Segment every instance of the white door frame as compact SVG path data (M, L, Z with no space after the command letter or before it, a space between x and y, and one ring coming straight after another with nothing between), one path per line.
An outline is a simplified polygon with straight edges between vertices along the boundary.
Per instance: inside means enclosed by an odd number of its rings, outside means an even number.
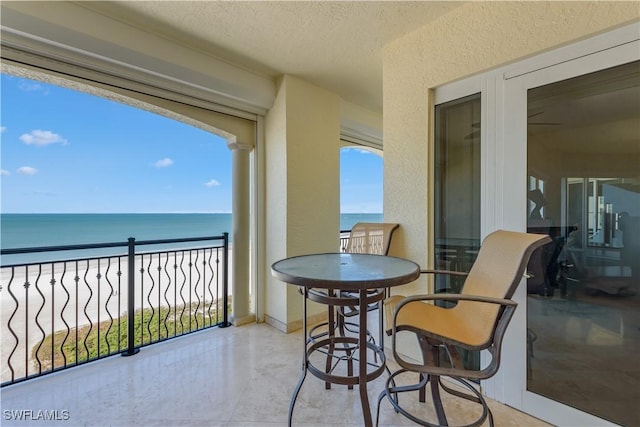
M490 232L497 229L526 231L527 129L527 90L533 88L640 59L640 24L636 23L488 72L437 88L434 92L435 105L481 92L481 234L483 238ZM516 311L505 337L500 370L493 378L482 382L483 394L556 425L614 425L604 420L526 390L526 289L523 282L513 297L521 307ZM487 364L490 356L483 352L480 363Z

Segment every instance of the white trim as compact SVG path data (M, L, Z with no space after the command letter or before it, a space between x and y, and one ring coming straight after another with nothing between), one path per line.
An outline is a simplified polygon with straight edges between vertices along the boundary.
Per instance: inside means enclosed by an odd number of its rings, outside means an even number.
M608 421L550 399L540 395L525 391L524 393L528 395L524 401L521 410L527 413L529 413L555 425L566 427L573 427L596 426L600 427L617 426Z
M585 40L552 50L552 51L534 56L503 68L504 79L507 80L557 65L619 46L631 43L640 40L640 22L635 22L630 24L602 34L591 37Z
M340 137L341 140L350 144L367 147L382 151L383 150L382 143L377 143L366 139L353 136L349 135L349 134L342 131Z
M458 81L441 86L434 89L433 97L434 99L434 106L482 92L483 86L483 79L490 75L487 73L483 73L467 79Z

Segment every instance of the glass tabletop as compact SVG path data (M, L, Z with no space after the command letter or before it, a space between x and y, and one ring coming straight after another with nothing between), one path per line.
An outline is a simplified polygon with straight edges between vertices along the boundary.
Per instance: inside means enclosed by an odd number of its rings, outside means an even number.
M337 253L325 253L300 256L284 259L273 264L271 268L272 275L284 282L301 286L319 288L328 288L348 290L360 290L401 285L417 279L420 273L420 268L415 262L400 258L380 255Z

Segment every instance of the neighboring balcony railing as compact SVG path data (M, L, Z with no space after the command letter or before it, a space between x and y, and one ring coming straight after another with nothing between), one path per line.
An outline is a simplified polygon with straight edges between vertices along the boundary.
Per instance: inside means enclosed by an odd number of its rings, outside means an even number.
M2 324L2 336L0 358L2 386L11 384L117 354L132 355L144 346L214 326L228 326L229 303L228 274L229 245L228 233L220 236L178 239L138 241L131 237L127 242L2 250L0 293ZM40 256L38 261L11 263L11 256ZM44 256L55 260L42 260Z

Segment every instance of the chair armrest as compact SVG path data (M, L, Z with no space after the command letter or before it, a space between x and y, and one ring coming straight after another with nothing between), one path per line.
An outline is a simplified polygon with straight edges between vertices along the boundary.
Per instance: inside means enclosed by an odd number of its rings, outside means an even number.
M504 332L518 304L514 300L475 295L457 294L428 294L407 297L401 300L395 308L391 332L392 338L392 349L395 360L402 368L431 375L452 376L462 376L474 379L485 379L495 374L499 366L500 360L500 348ZM491 362L484 368L478 371L469 371L465 369L430 366L428 367L405 360L397 351L397 322L398 314L406 304L419 301L434 301L434 300L457 301L470 301L474 302L499 305L503 307L505 313L499 317L495 332L496 337L491 345L473 348L452 338L442 337L447 339L442 341L437 334L430 334L447 345L457 345L472 350L488 349L492 356Z
M462 276L466 276L469 274L466 272L455 271L449 270L432 270L428 269L430 270L420 270L421 275L422 274L440 274L447 275Z
M454 301L456 302L461 300L495 304L515 307L517 304L514 300L483 296L460 294L448 294L445 293L441 294L437 294L417 295L406 297L396 306L395 311L396 314L403 306L411 302L418 301L433 301L437 300ZM394 315L394 324L395 322L396 315Z

